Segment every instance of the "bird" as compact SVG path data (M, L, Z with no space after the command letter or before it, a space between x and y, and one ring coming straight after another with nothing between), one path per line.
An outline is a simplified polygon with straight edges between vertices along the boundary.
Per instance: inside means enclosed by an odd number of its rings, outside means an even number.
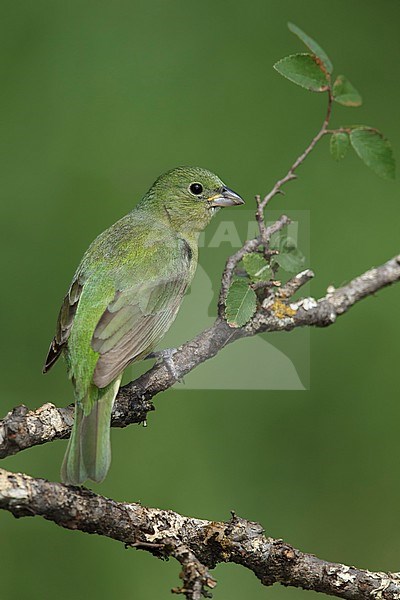
M102 233L92 242L79 264L60 309L54 338L51 343L43 369L44 373L48 372L62 354L65 358L68 374L74 387L75 409L74 423L61 469L61 482L71 485L80 485L87 480L101 483L109 470L111 459L110 430L112 407L119 389L124 369L132 363L150 356L175 319L185 293L193 278L198 261L198 238L216 213L223 207L245 204L242 197L224 184L218 176L206 169L198 167L177 167L161 175L131 211Z

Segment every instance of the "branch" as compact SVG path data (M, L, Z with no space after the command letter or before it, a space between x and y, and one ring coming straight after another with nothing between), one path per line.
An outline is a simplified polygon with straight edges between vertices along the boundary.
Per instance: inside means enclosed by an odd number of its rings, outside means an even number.
M294 293L312 277L313 273L307 269L276 290L272 289L250 322L242 328L230 328L224 319L218 317L212 326L178 348L174 355L175 375L180 379L200 364L213 357L228 344L238 339L264 332L288 331L298 327L309 326L325 327L336 321L337 317L345 313L357 302L387 286L400 280L400 255L378 267L370 270L337 290L330 286L326 295L318 300L311 297L304 298L295 302L289 302ZM48 403L33 412L24 406L19 406L10 411L0 423L0 459L29 447L69 436L73 421L73 405L63 408L58 408L52 404ZM171 387L177 380L163 362L155 365L143 375L120 390L113 410L112 423L113 427L124 427L130 424L144 422L148 412L154 409L151 399L157 394Z
M0 468L0 508L11 512L15 517L40 516L65 528L108 537L133 547L147 551L160 558L175 557L182 566L183 586L172 591L184 594L188 599L198 600L217 584L208 571L219 563L230 562L239 564L253 572L263 585L268 586L279 583L351 600L363 600L370 598L393 600L400 598L400 574L373 572L326 561L296 549L284 541L265 536L260 524L245 520L234 515L227 522L218 522L186 517L172 511L144 507L136 503L122 503L97 495L86 489L49 482L43 479L36 479L23 474L13 474Z

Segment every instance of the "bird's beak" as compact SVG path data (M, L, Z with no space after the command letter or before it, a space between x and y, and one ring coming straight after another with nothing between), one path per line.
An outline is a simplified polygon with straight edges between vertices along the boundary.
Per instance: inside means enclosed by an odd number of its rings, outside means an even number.
M216 195L211 197L208 201L211 207L224 207L244 204L244 200L235 192L227 187L223 187Z

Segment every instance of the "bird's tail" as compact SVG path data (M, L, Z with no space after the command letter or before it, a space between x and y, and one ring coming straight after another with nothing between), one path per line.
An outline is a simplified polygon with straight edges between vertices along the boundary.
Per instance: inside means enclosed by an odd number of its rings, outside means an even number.
M102 390L91 384L83 405L92 407L90 412L84 411L81 403L75 402L75 420L61 469L61 479L65 484L79 485L89 479L99 483L104 479L108 471L111 460L110 433L110 423L113 404L119 388L121 377L119 377Z

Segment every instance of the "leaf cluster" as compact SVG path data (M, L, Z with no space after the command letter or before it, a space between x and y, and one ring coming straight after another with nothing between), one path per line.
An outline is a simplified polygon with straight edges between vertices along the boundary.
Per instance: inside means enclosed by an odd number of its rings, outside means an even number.
M294 83L312 92L327 92L333 101L347 107L359 107L362 103L362 97L352 83L343 75L339 75L333 80L333 64L324 50L310 37L294 24L289 23L288 27L309 49L310 53L298 53L290 55L278 61L274 67L280 74ZM395 163L392 148L390 143L378 129L365 125L351 125L328 131L331 135L330 146L331 155L336 160L342 160L351 146L361 160L373 171L382 178L391 179L395 178Z
M271 239L270 248L273 252L252 252L244 256L242 260L243 269L240 273L240 276L236 276L228 291L226 302L226 309L225 313L228 324L233 327L240 327L246 324L255 313L259 299L256 289L264 289L280 284L275 280L279 270L289 273L296 273L304 264L305 258L293 239L285 235L281 237L277 235Z

